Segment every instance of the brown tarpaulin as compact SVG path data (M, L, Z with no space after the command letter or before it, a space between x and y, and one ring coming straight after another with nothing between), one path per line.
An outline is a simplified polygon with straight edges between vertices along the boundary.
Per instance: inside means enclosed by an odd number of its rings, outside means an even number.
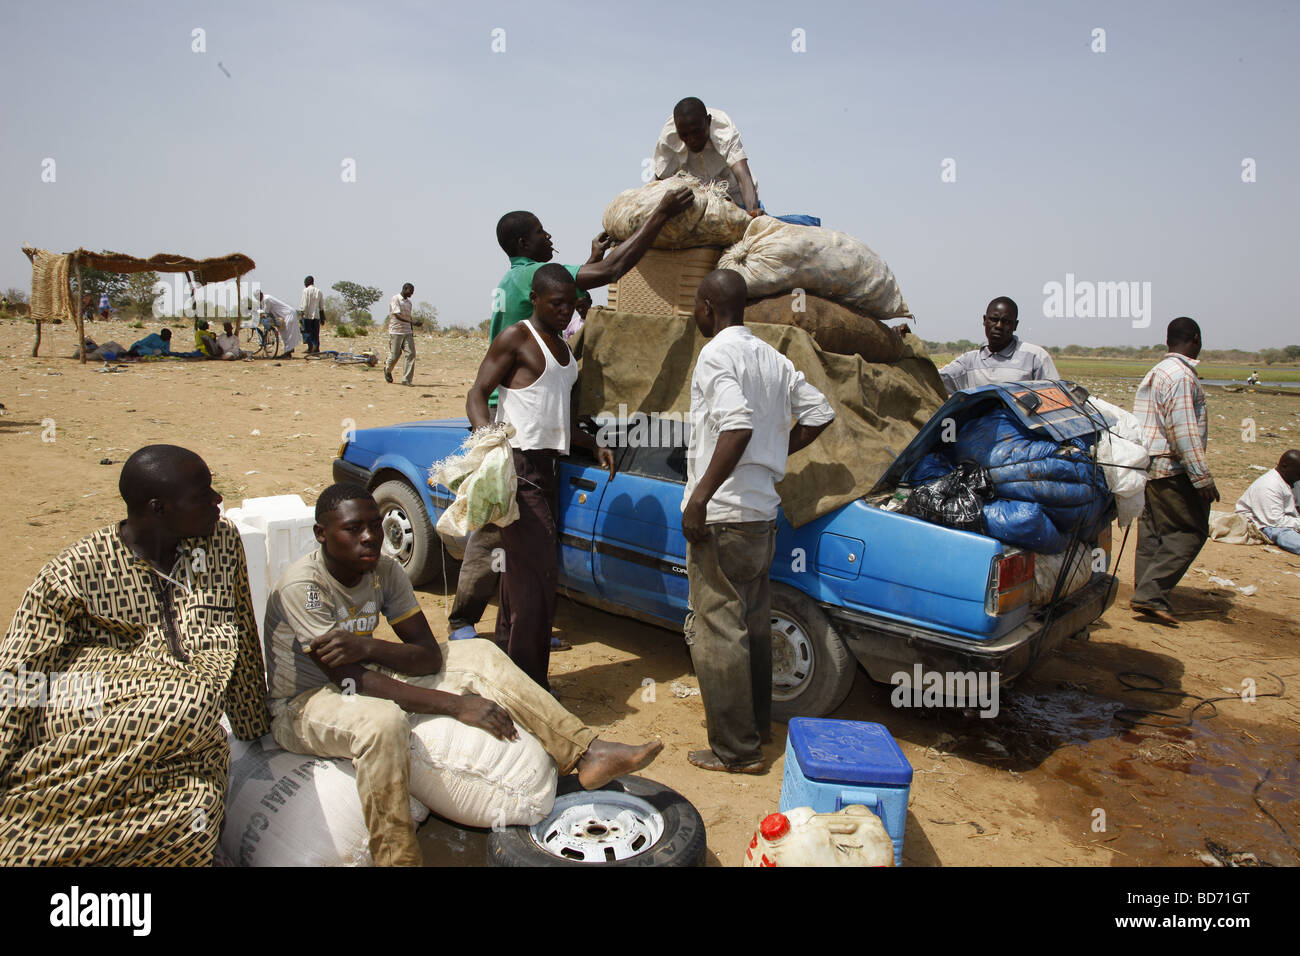
M836 420L815 442L789 459L786 478L777 486L787 518L796 528L868 493L874 483L947 398L942 383L920 340L908 333L903 358L893 363L868 363L858 356L824 353L805 330L787 326L752 324L753 333L791 359L812 385L824 393L836 411ZM689 413L691 374L704 340L689 317L650 316L593 308L584 326L578 414L617 416L623 403L628 411Z

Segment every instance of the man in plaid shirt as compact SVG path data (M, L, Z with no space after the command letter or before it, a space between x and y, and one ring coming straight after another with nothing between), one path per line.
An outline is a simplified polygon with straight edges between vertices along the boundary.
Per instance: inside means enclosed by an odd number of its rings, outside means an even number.
M1146 493L1146 507L1139 524L1134 592L1130 606L1134 611L1175 627L1180 623L1172 613L1169 596L1206 541L1211 503L1220 499L1204 452L1209 429L1204 394L1194 367L1202 347L1199 325L1188 317L1178 317L1168 324L1166 340L1168 354L1146 375L1138 389L1133 410L1142 427L1151 458Z

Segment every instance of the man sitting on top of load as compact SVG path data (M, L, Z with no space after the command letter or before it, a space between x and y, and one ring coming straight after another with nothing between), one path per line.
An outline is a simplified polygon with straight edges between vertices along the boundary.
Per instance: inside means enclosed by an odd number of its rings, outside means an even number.
M1059 379L1059 374L1049 353L1041 347L1021 341L1014 333L1018 325L1018 307L1011 298L1003 296L990 301L982 318L988 345L964 353L938 371L950 396L957 391L994 383Z
M722 181L727 183L731 200L755 217L762 213L755 180L750 171L738 129L725 113L716 109L709 111L701 100L695 97L687 97L676 104L671 118L664 125L654 150L654 169L657 180L667 179L683 169L702 181Z

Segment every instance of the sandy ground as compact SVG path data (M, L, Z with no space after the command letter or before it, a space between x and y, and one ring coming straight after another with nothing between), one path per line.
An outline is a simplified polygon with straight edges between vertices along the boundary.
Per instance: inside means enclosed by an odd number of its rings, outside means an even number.
M1128 612L1136 531L1121 556L1119 600L1083 641L1071 641L1003 696L996 719L947 711L900 710L891 707L888 687L871 683L862 672L836 717L883 722L892 731L915 769L903 856L907 865L1207 865L1237 852L1266 865L1300 864L1300 769L1294 744L1300 735L1300 558L1269 548L1208 544L1173 599L1187 623L1176 631L1138 621ZM151 442L183 443L205 457L229 506L246 497L297 492L310 502L327 485L342 431L425 417L459 416L486 340L419 337L415 388L387 385L378 369L321 362L141 363L109 375L69 359L75 343L69 326L47 329L40 358L30 358L31 325L1 322L0 459L11 503L0 518L6 560L0 568L0 610L6 617L43 563L87 532L123 517L115 488L121 463L133 449ZM561 601L555 628L575 649L552 657L552 680L564 703L611 740L664 739L665 752L645 774L679 790L699 808L708 828L710 864L738 865L756 824L779 804L785 729L777 724L769 771L753 778L696 771L685 762L686 751L706 744L699 696L675 697L671 685L696 686L681 636ZM1211 389L1211 459L1226 509L1256 476L1287 448L1300 446L1300 396L1234 395ZM429 862L478 865L483 860L484 835L433 820L420 831ZM1130 407L1136 381L1096 380L1084 384L1118 404ZM445 633L449 597L435 589L419 595L436 633ZM1155 726L1125 724L1125 708L1152 708L1174 715ZM143 332L91 323L89 335L129 342ZM1157 679L1170 694L1127 691L1120 674L1151 675L1126 679L1148 688ZM359 352L361 341L335 339L326 331L324 347ZM1199 697L1225 700L1188 718ZM1243 421L1255 422L1255 442L1243 441ZM1210 574L1233 581L1234 587L1210 583ZM381 335L366 343L383 354ZM1255 700L1240 699L1253 681Z

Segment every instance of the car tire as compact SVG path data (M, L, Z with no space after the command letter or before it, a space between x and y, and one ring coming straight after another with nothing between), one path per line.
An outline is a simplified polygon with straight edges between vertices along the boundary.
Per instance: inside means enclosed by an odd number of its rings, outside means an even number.
M444 551L440 540L418 493L404 480L389 480L375 487L372 493L380 512L384 528L383 552L396 559L406 572L413 586L420 586L442 576L455 580L458 566Z
M856 661L824 613L811 598L794 588L773 582L771 599L773 672L772 718L783 722L797 716L822 717L834 711L849 694L856 671Z
M657 867L702 867L707 850L705 822L691 803L673 789L639 776L624 776L597 790L583 791L575 774L560 779L554 810L535 826L514 826L492 832L488 840L488 865L510 867L652 866ZM595 812L583 812L592 805Z

